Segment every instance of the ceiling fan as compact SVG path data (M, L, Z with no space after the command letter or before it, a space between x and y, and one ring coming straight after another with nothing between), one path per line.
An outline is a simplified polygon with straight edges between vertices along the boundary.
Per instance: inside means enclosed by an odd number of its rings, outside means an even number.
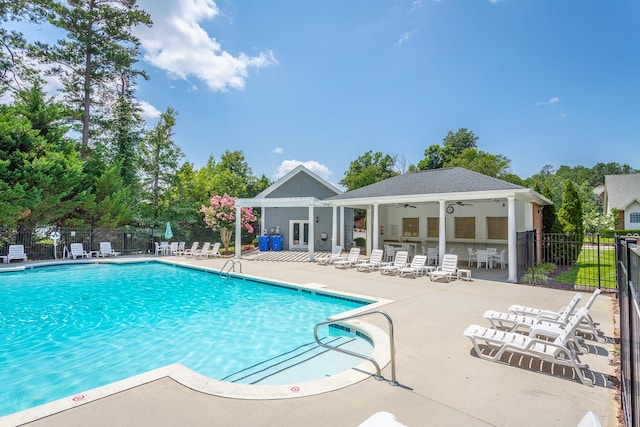
M460 206L473 206L473 204L471 203L466 203L462 201L455 201L457 202L450 204L452 205L454 204Z
M400 205L399 203L397 207L406 208L416 208L416 206L415 205L411 205L407 203L401 203Z

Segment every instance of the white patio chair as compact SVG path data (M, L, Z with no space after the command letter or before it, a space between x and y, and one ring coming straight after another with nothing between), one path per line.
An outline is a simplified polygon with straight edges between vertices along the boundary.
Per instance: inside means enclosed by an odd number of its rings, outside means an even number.
M485 250L478 250L476 253L476 257L477 267L478 269L482 268L483 263L486 269L490 268L489 267L490 261L490 257L487 251Z
M391 262L395 259L395 255L396 251L395 247L391 245L384 245L384 256L385 262Z
M472 248L467 247L468 253L468 266L471 266L473 262L475 262L477 259L477 252L474 252Z
M499 263L501 267L501 269L504 269L505 267L505 251L506 250L502 249L499 254L493 255L493 260L496 264L497 265Z

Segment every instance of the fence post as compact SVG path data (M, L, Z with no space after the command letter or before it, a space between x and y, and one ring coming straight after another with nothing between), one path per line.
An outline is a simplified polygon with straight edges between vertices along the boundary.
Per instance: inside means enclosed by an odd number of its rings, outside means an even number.
M602 288L601 287L601 263L600 242L600 235L598 232L597 237L597 269L598 285L598 289Z

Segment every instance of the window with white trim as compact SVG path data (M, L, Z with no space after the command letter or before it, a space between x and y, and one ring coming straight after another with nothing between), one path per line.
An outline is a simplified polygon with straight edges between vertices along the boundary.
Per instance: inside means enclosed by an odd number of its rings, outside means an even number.
M630 223L640 223L640 212L632 212L631 214L630 212L629 219Z

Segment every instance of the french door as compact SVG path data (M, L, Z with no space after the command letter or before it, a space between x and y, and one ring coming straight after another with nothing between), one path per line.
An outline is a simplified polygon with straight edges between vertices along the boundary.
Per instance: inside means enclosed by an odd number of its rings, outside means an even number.
M307 249L309 240L309 224L308 220L290 220L289 229L289 249Z

